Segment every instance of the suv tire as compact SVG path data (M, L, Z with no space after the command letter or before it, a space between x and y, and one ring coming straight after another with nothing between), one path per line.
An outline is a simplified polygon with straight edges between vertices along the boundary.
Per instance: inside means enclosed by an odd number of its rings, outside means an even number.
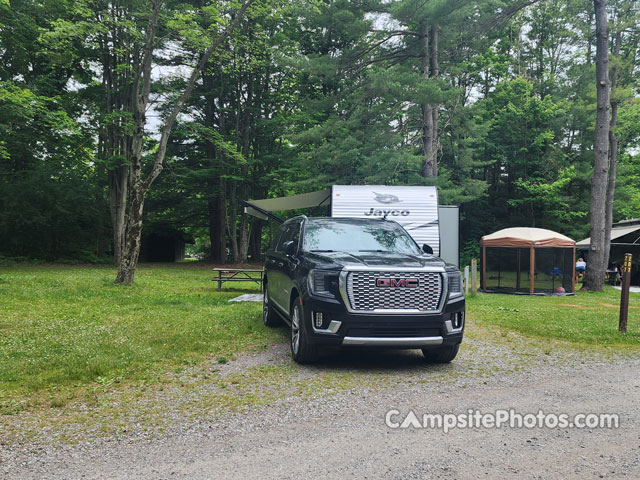
M265 326L272 327L276 327L281 326L283 322L280 316L275 312L270 300L268 293L268 284L266 283L264 284L263 307L263 321Z
M292 358L296 363L305 364L314 362L318 356L318 351L316 346L309 342L309 338L303 323L303 311L298 298L295 298L291 308L291 329L290 342Z
M422 349L422 352L426 360L432 363L448 363L452 361L457 356L459 349L459 344L454 345L450 345L438 347L439 348Z

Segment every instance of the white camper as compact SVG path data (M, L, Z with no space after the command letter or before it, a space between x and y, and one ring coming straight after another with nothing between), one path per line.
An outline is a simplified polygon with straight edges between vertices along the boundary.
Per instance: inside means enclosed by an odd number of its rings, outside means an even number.
M432 186L334 185L330 189L291 196L257 200L243 201L247 213L266 219L280 220L270 212L314 207L329 206L329 212L332 217L367 218L385 218L399 222L414 239L419 246L426 244L433 248L434 254L455 265L459 265L459 206L439 206L437 188Z
M440 255L438 196L436 187L422 186L407 186L359 185L355 186L333 185L331 191L331 217L367 218L386 218L400 223L421 247L424 243L432 247L435 255Z

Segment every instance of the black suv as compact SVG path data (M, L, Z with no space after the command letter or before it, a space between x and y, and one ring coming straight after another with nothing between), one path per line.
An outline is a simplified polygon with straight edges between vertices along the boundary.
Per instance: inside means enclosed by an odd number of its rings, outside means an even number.
M397 222L381 219L327 218L309 218L302 216L290 219L282 224L266 256L263 315L265 325L274 327L286 322L291 328L291 352L295 362L308 363L316 359L320 347L324 345L349 346L378 346L404 348L420 348L427 359L436 362L449 362L455 358L463 336L465 308L461 274L456 267L429 253L431 247L424 245L422 250Z

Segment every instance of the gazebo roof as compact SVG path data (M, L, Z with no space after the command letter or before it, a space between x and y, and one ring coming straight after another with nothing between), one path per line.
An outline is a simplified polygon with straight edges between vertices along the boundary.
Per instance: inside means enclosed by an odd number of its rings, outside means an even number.
M481 245L488 247L505 247L510 248L523 247L521 248L534 247L538 248L545 247L558 247L573 248L576 242L568 237L553 231L545 229L526 227L514 227L500 230L491 234L482 237L481 241Z

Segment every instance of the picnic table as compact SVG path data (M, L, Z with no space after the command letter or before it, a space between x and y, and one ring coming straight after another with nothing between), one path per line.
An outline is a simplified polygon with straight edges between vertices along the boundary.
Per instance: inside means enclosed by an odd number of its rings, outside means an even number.
M262 291L262 286L264 273L264 269L252 269L230 268L213 268L212 270L217 274L212 280L217 282L217 290L220 291L223 283L228 282L244 282L251 281L259 284ZM250 274L259 274L259 276L253 276Z
M621 275L617 267L612 269L610 268L607 269L605 275L607 280L610 285L614 285L614 286L622 283L621 280Z

